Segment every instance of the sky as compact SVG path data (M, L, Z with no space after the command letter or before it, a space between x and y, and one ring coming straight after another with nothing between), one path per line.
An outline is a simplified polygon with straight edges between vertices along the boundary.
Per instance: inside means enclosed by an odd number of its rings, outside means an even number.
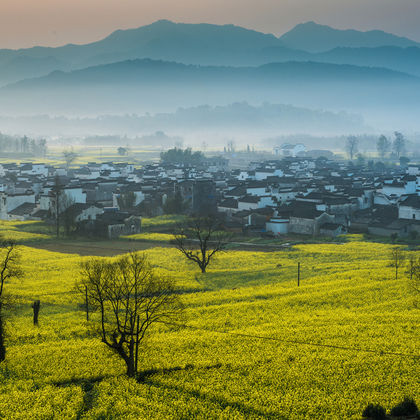
M234 24L279 36L299 23L311 21L332 26L341 29L355 29L362 30L379 29L416 40L420 42L420 0L0 0L0 48L25 48L37 45L56 46L71 43L87 43L101 39L117 29L131 28L149 24L160 19L167 19L177 22L195 23Z

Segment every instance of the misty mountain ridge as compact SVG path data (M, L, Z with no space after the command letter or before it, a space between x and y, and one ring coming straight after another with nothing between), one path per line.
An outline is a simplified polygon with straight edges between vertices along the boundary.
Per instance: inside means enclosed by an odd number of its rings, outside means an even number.
M214 106L246 101L252 105L266 102L292 104L299 107L340 111L362 114L368 125L372 125L368 115L375 113L381 124L401 124L401 117L417 122L414 116L419 112L420 78L387 69L309 62L272 63L256 67L231 67L187 65L179 63L143 59L126 61L67 72L57 71L40 78L28 79L0 89L0 113L7 115L21 115L39 113L71 115L80 116L123 113L170 113L181 107L194 107L204 103Z
M175 23L163 20L134 29L118 30L99 41L83 45L71 44L56 48L40 47L18 50L0 50L0 83L5 84L27 78L37 77L55 70L71 70L122 61L145 58L199 65L253 66L280 61L329 61L344 64L392 66L393 70L407 71L420 75L417 64L420 60L420 49L407 51L407 47L420 47L420 44L406 38L400 37L380 31L363 32L351 30L339 30L311 22L299 25L279 38L274 36L232 25L192 24ZM369 53L357 58L357 51L348 51L347 56L341 51L325 53L325 51L342 47L353 48L372 48ZM379 48L389 46L402 49L395 53L397 58L384 59L383 51L377 51L373 48ZM319 57L316 52L323 51ZM378 60L373 59L378 54Z
M148 59L136 59L95 66L69 72L55 71L46 76L25 80L3 87L0 91L11 91L21 89L34 89L52 85L66 86L74 84L147 84L151 81L157 80L163 84L184 80L185 82L202 81L208 82L219 79L228 82L244 78L257 77L278 79L279 81L303 79L309 82L320 79L349 81L356 80L373 82L383 79L391 79L408 82L420 82L420 78L404 73L384 68L353 66L355 65L312 62L289 61L282 63L270 63L255 67L204 66Z

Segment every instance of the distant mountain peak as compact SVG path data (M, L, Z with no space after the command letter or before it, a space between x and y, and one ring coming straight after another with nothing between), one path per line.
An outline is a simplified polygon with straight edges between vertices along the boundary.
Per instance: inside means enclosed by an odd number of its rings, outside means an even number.
M174 22L167 19L160 19L156 21L152 24L175 24Z
M288 32L280 37L280 41L286 46L290 48L303 50L311 52L321 52L340 47L348 47L355 48L370 47L370 48L387 46L406 47L420 46L420 44L410 39L379 30L362 31L351 29L337 29L330 26L317 23L313 21L309 21L297 25Z

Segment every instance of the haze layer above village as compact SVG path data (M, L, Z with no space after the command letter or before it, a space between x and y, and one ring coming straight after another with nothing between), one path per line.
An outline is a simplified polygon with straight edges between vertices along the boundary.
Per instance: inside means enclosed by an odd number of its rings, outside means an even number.
M279 37L232 25L185 24L162 20L146 26L128 30L117 30L104 39L85 45L67 45L55 48L39 47L16 50L0 50L0 120L2 131L11 134L42 136L60 136L113 135L146 136L160 130L186 138L189 144L201 144L203 140L223 144L225 138L235 137L238 142L255 144L274 135L306 134L327 136L389 133L398 130L415 137L419 130L418 115L420 108L420 44L407 38L376 30L364 32L353 30L339 30L312 22L303 23Z

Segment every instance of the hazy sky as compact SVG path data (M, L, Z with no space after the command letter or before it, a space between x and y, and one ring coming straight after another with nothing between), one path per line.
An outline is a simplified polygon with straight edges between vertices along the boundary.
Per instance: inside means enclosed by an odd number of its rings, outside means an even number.
M169 19L178 22L198 23L203 22L222 24L230 23L279 35L292 28L295 24L311 20L343 29L352 28L361 30L380 29L420 41L420 0L0 0L0 48L18 48L36 45L47 45L54 46L69 43L84 43L97 40L107 35L114 30L141 26L160 19Z

